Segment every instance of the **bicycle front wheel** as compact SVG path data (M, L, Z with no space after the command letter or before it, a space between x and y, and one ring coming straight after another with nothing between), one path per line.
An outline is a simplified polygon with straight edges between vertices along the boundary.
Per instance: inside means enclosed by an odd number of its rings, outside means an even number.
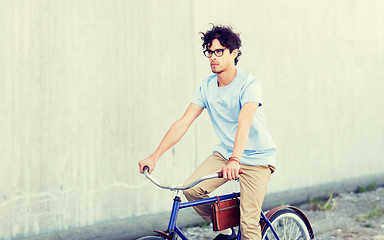
M142 237L136 240L164 240L164 238L157 236L144 236L146 237Z
M306 226L305 222L299 214L294 211L290 209L280 209L270 217L269 221L270 221L273 228L277 234L280 240L310 240L309 232ZM267 224L262 232L262 240L270 240L277 239L273 233L271 228Z

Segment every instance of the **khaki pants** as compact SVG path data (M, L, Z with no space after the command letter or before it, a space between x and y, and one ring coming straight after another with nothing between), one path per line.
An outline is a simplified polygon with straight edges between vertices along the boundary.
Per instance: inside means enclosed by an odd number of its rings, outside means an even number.
M275 170L273 166L253 166L241 164L243 172L239 177L241 198L240 205L240 227L242 235L242 240L250 240L261 239L261 229L259 224L261 208L270 178L271 173ZM228 161L219 153L215 153L207 158L184 183L187 184L203 176L214 173L216 171L221 167L226 165ZM208 198L208 194L226 182L224 179L212 179L203 182L183 192L187 199L191 201ZM210 216L210 204L205 204L194 207L197 213L206 221L211 221Z

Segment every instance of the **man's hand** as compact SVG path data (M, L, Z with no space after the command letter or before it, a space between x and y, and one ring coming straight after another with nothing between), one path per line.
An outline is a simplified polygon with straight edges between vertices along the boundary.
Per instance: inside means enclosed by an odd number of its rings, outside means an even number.
M150 167L149 168L149 173L151 173L154 169L157 161L156 160L154 157L151 156L147 158L138 162L140 171L140 173L144 174L142 173L144 173L143 168L146 166Z
M229 161L227 165L219 169L221 170L218 170L223 172L223 178L226 180L234 180L239 177L239 173L240 165L237 161Z

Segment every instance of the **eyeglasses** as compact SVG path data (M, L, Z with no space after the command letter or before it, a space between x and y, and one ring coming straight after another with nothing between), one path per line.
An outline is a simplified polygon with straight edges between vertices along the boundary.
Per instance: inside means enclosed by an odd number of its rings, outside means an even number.
M208 58L211 58L213 54L213 53L218 57L219 57L223 56L224 52L227 48L223 48L225 49L217 49L213 51L206 49L208 50L203 51L204 55Z

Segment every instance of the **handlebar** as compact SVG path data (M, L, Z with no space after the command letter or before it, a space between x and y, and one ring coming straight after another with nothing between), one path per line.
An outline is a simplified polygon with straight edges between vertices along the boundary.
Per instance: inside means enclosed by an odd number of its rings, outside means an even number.
M184 186L180 184L181 185L164 185L160 183L154 178L149 174L149 168L150 167L146 166L143 168L144 174L148 180L149 179L152 182L157 186L161 188L170 190L172 191L185 190L189 189L203 181L216 178L221 178L223 177L223 173L221 172L219 172L204 176L196 180L189 184ZM242 174L242 170L240 168L239 173L240 174Z

